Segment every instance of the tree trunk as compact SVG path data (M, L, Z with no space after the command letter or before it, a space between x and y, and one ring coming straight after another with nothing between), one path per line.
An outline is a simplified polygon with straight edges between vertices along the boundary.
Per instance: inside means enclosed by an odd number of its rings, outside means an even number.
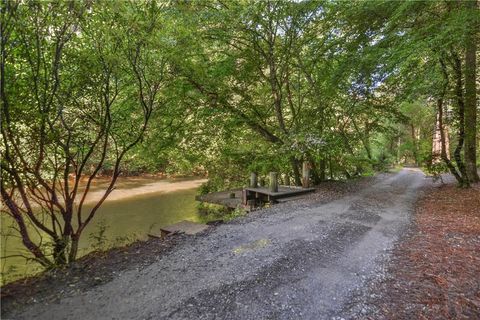
M465 140L465 106L463 94L463 89L462 72L461 61L458 56L454 56L454 70L456 79L455 90L457 108L458 126L458 143L455 149L454 154L454 158L458 168L462 177L463 183L460 185L464 187L469 187L469 180L467 174L466 168L464 162L462 158L462 150L464 146Z
M313 157L309 154L307 154L307 160L310 164L311 168L310 173L312 181L314 185L318 185L319 184L321 180L319 174L318 168L315 161L314 157Z
M67 241L63 238L58 238L53 240L54 244L53 251L53 255L54 261L56 266L59 267L67 265L66 251L67 247Z
M75 234L73 235L72 236L72 241L69 254L69 263L71 263L75 261L77 257L78 250L79 240L80 235Z
M292 157L290 161L293 170L294 180L296 186L301 186L301 177L299 169L299 161L296 159Z
M401 141L401 135L399 134L397 138L396 155L396 163L399 164L401 159L400 158L400 153L401 149L400 151Z
M419 166L418 165L418 152L417 141L415 133L415 128L413 124L411 124L411 133L413 148L413 154L415 165Z
M327 160L324 159L320 160L319 178L321 182L326 180L326 161Z
M433 135L432 144L432 149L431 153L432 157L432 164L438 163L442 158L442 146L441 125L440 127L441 122L440 117L443 112L437 110L436 119L435 130ZM440 107L438 107L439 102L437 99L437 107L439 108L443 108L443 103L444 102L440 101ZM449 152L449 151L445 152L448 156Z
M442 97L437 100L438 116L438 124L440 136L440 145L441 143L440 154L442 159L445 163L450 171L454 176L459 184L463 186L463 180L461 176L457 171L450 159L447 152L446 140L444 128L443 123L443 93Z
M359 134L360 140L367 154L368 159L371 160L372 160L372 156L369 139L369 130L366 129L366 130L365 134L361 133L361 132L354 119L353 117L352 119L352 124L353 124L356 131Z
M476 21L471 21L466 37L465 66L465 152L465 164L468 177L471 182L479 182L480 180L477 170L476 163L476 136L477 132L476 127L477 121L476 98L476 55L477 47L475 33L477 29L477 25ZM472 11L477 11L476 1L467 1L465 4L467 8ZM474 12L472 12L472 16L474 16Z
M329 170L330 180L334 180L334 174L333 165L331 157L329 159Z

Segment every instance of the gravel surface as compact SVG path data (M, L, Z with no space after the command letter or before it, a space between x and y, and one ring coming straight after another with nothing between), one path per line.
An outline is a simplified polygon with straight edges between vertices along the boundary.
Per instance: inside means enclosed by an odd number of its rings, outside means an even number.
M362 295L368 294L368 284L383 276L384 261L389 258L387 253L408 226L414 203L426 179L419 170L405 169L396 174L384 175L354 192L329 202L315 200L315 196L306 201L276 206L253 213L232 223L221 225L190 241L185 241L144 268L124 271L111 281L55 302L43 302L30 305L20 311L12 311L7 317L18 319L206 319L327 319L353 318L369 312L362 305Z

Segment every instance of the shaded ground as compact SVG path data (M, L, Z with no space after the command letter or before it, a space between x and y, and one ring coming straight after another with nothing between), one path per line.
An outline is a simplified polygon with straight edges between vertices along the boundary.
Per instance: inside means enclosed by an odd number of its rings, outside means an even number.
M2 318L7 314L13 311L17 311L28 305L38 303L53 303L63 297L75 295L112 280L122 271L140 269L152 263L161 255L169 251L188 237L180 235L177 235L163 239L152 238L147 241L138 241L126 247L112 249L107 252L97 252L89 254L78 261L66 270L52 270L36 276L10 283L2 287L1 291L2 313Z
M312 319L350 317L366 312L361 305L354 308L349 307L354 298L362 296L364 287L382 274L385 252L390 249L409 224L409 218L420 189L425 183L425 177L417 170L403 170L395 175L387 175L346 186L344 190L333 184L333 192L328 192L328 186L304 201L288 203L253 213L232 223L221 225L190 241L180 237L172 251L170 247L139 264L132 263L112 276L110 281L98 280L98 285L80 285L86 281L79 281L80 289L57 294L40 293L30 297L38 302L22 307L10 308L20 301L18 294L6 304L2 304L2 316L23 319L115 319L136 318L155 319L168 317L175 319L272 319ZM95 275L97 267L90 270ZM59 291L58 286L51 291Z
M389 265L389 276L371 289L379 294L370 302L375 307L370 318L375 319L480 319L480 184L470 189L459 189L453 184L431 188L428 193L418 204L413 226L407 238L393 252L393 258Z

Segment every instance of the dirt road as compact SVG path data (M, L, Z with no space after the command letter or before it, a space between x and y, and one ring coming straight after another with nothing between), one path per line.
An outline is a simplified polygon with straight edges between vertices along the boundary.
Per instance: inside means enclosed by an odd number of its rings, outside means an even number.
M334 319L349 318L367 312L360 303L369 283L382 275L386 252L406 229L420 188L425 182L424 174L414 169L405 169L398 173L385 176L372 185L356 193L328 203L311 203L307 205L287 206L280 205L232 223L219 226L207 234L185 243L144 269L125 272L112 281L51 305L39 304L30 306L19 314L9 315L17 319L231 319Z

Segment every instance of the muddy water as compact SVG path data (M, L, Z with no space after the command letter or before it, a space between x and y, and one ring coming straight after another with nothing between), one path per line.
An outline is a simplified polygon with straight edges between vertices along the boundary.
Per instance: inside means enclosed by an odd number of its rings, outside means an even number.
M83 255L99 247L104 249L113 246L119 246L138 239L146 239L148 234L158 234L160 227L175 223L183 220L196 221L200 219L196 208L197 203L194 199L198 188L205 180L192 179L172 180L153 178L123 178L117 183L117 187L102 206L92 222L84 231L80 244L79 253ZM38 272L39 268L36 264L21 257L12 257L1 260L2 278L1 284ZM1 229L2 233L1 242L2 256L16 255L20 254L29 255L22 247L20 238L15 237L16 232L12 228L13 222L11 218L1 214ZM101 196L106 183L98 183L92 190L87 199L86 212ZM32 238L39 239L39 234Z

